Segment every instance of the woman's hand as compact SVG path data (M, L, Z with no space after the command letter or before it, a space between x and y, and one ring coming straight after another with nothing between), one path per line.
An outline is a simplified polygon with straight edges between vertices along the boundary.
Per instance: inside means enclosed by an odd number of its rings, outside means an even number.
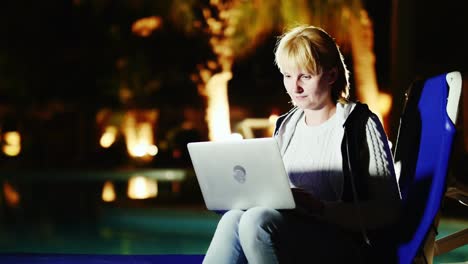
M324 204L318 199L303 189L299 188L291 188L292 192L296 205L297 208L303 209L307 211L309 213L320 215L323 213L324 208Z

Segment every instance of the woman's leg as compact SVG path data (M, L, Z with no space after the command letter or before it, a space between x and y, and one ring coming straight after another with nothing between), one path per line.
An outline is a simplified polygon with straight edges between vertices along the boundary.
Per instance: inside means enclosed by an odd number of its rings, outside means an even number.
M312 216L308 216L294 210L281 211L285 224L278 234L277 243L278 251L284 263L342 263L362 263L361 254L361 246L359 242L354 239L352 234L344 231L332 224L318 220Z
M283 216L276 210L263 207L256 207L246 211L241 217L239 225L239 236L241 245L246 257L247 257L249 263L271 263L271 264L279 262L276 247L277 246L276 239L278 232L283 224Z
M230 210L224 214L220 220L204 259L203 263L207 264L212 263L218 264L227 263L247 263L246 259L239 241L238 225L241 218L245 211L237 210Z
M239 237L242 248L249 263L346 263L350 261L360 263L360 248L350 235L340 230L334 225L320 221L292 210L279 211L272 209L261 207L258 207L247 210L242 216L239 223Z

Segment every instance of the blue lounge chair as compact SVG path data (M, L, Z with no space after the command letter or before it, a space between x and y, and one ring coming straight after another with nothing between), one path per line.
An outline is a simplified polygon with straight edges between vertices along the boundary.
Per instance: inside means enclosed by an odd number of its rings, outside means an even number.
M454 137L456 131L455 127L462 84L461 72L451 72L413 83L407 92L405 106L402 113L394 152L395 162L400 171L398 180L402 197L402 211L401 220L398 227L399 236L397 249L398 263L404 264L417 262L421 260L426 263L432 262L433 252L431 245L434 241L437 225L438 214L446 191L446 182Z

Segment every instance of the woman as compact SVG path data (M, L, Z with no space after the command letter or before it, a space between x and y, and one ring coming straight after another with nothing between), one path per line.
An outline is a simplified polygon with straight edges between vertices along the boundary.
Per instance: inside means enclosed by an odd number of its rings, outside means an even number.
M322 263L371 262L372 257L383 253L379 238L396 222L400 197L388 141L379 119L363 104L351 102L347 99L349 90L348 73L341 52L333 39L321 28L310 26L299 26L284 34L276 44L275 61L283 77L284 85L295 107L277 120L274 136L278 142L289 177L297 208L293 210L277 210L257 206L245 211L233 209L222 216L203 263ZM381 255L380 263L391 259Z

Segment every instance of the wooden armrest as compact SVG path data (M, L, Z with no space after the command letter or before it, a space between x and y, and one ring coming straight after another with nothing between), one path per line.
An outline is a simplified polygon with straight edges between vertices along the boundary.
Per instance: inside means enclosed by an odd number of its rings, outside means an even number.
M456 187L448 187L446 192L445 195L446 196L453 199L457 200L462 204L466 206L468 206L468 192L466 189L462 188L459 186Z

